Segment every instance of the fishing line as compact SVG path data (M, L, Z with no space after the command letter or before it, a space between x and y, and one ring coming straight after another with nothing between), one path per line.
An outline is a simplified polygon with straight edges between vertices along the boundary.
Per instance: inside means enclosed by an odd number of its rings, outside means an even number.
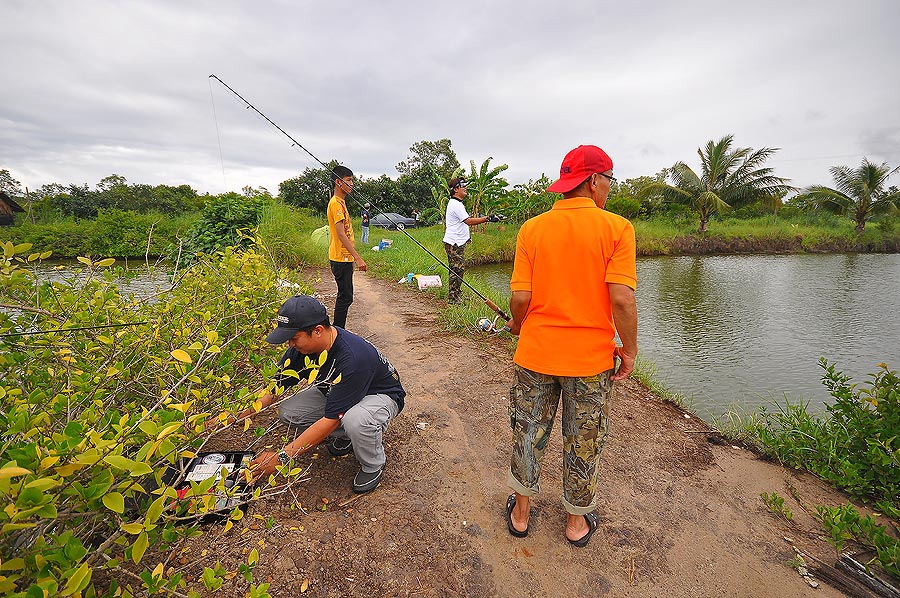
M217 138L223 177L223 184L227 190L227 183L224 164L224 160L220 135L218 124L217 115L215 106L213 90L211 81L209 81L209 86L213 111L215 127L216 127Z
M245 104L247 108L251 109L292 142L294 147L301 149L316 162L325 169L331 172L334 177L338 175L307 148L254 106L240 94L213 73L208 77L217 81ZM369 203L385 216L388 221L443 267L448 270L448 276L452 276L449 266L440 259L426 247L405 230L405 226L401 223L394 222L379 206L377 202L357 190L349 195L361 208L365 203ZM482 294L464 279L460 278L461 282L467 287L489 307L506 321L511 318L493 302Z

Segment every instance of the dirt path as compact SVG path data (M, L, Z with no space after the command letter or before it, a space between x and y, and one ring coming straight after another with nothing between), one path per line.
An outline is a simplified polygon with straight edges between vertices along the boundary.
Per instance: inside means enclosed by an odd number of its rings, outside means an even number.
M350 481L358 468L352 456L334 459L322 448L310 458L311 480L301 485L295 496L254 505L242 529L212 542L237 560L252 545L261 546L257 578L270 581L273 596L295 596L306 579L309 596L816 596L821 598L843 595L826 585L814 590L784 562L795 555L787 537L809 552L833 562L833 553L816 534L816 522L789 496L791 487L809 504L836 504L844 499L813 477L792 472L762 461L749 451L718 442L702 422L665 403L632 380L617 389L612 411L611 434L603 454L599 506L601 526L587 549L572 548L563 537L564 512L560 503L561 439L557 429L545 460L543 491L534 502L528 539L510 537L503 522L510 440L506 401L512 373L506 342L499 337L446 335L434 323L438 313L433 299L406 287L355 273L356 298L348 317L348 328L370 340L394 362L409 393L406 409L392 424L386 436L388 464L380 489L351 501ZM796 515L794 526L773 516L760 501L760 493L777 491ZM323 272L317 285L323 301L332 308L335 289L329 273ZM260 520L271 516L276 526L267 530Z

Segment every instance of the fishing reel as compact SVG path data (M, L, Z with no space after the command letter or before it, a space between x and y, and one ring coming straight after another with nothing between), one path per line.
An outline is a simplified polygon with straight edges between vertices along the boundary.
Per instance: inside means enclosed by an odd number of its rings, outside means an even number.
M477 324L480 330L484 332L493 333L507 332L510 330L508 326L505 326L505 320L499 328L497 324L501 317L500 315L496 315L492 320L485 317L479 319Z

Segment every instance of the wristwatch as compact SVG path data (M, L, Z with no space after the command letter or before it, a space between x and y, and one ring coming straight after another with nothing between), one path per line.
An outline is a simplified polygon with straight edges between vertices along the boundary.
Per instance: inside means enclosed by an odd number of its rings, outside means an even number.
M278 454L278 458L281 464L284 465L288 464L290 462L291 458L287 453L285 450L281 450Z

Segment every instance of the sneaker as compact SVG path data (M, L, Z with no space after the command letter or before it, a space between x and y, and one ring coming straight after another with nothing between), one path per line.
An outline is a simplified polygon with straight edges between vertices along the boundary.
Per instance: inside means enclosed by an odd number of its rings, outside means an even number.
M352 443L349 439L335 438L327 446L329 453L333 456L337 457L350 454L353 450Z
M355 477L353 481L353 492L360 494L374 490L379 484L383 473L384 467L375 472L371 473L367 473L360 470Z

